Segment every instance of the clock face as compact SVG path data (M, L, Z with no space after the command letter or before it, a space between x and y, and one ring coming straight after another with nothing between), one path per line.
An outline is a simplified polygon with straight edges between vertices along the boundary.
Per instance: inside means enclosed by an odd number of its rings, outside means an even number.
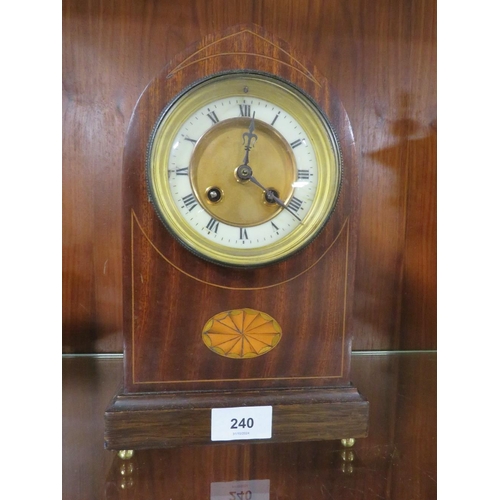
M183 245L201 257L220 264L241 267L256 267L284 259L310 243L328 220L339 194L341 179L341 152L333 131L317 106L299 90L286 82L266 74L243 72L234 72L208 78L188 89L174 100L162 113L152 133L148 151L147 176L151 201L164 224Z

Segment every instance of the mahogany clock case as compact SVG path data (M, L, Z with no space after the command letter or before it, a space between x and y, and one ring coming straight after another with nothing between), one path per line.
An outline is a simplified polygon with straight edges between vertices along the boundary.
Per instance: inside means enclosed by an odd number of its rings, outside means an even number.
M134 449L210 443L210 409L218 407L273 405L273 441L302 441L366 436L368 427L368 403L350 383L350 357L352 338L352 310L356 240L357 169L354 142L348 117L338 97L318 71L295 55L286 43L253 25L235 27L223 33L209 36L172 60L143 92L132 115L125 144L123 172L124 383L105 413L105 444L108 449ZM342 186L334 212L314 241L288 259L261 268L243 269L224 267L199 258L176 241L156 214L148 196L145 165L150 137L158 118L175 96L201 79L227 71L255 71L275 75L299 88L321 108L335 131L343 157ZM224 311L240 310L245 308L261 311L278 321L282 331L280 343L267 354L249 359L232 359L212 353L201 340L202 328L209 318Z

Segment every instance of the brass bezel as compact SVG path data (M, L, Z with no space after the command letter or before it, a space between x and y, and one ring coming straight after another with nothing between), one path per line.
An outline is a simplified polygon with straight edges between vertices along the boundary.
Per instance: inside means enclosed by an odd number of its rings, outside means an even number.
M147 169L147 180L150 198L161 220L177 240L198 256L218 264L239 267L258 267L287 258L309 244L318 234L332 213L340 192L342 172L342 157L338 141L328 121L312 99L292 84L269 74L247 71L235 71L211 76L195 84L174 99L161 114L152 132L148 148ZM205 238L190 226L179 211L170 192L166 162L175 137L186 120L192 113L218 99L229 96L246 98L253 97L272 102L293 116L302 127L310 141L317 159L318 169L317 191L311 207L301 223L288 235L269 245L256 248L241 248L227 247ZM244 92L245 87L251 89L251 93Z

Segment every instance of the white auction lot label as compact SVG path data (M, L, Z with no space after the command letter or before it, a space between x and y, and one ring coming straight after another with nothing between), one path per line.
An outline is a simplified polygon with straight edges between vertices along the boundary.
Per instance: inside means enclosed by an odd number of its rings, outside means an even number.
M263 480L249 480L245 481L217 482L211 483L211 489L210 500L269 500L270 496L270 479L265 479Z
M272 437L272 406L249 406L247 407L221 408L212 409L211 422L211 441L226 441L252 439L268 439Z

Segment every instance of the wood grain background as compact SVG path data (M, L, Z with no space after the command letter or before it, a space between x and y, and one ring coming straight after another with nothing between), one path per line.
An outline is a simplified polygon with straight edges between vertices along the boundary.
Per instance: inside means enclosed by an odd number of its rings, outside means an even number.
M132 0L63 0L63 352L122 352L121 243L121 162L126 130L135 102L148 83L173 56L204 36L236 24L253 22L287 42L319 69L337 91L350 117L360 162L360 209L354 309L355 315L354 350L409 349L436 349L436 0L309 0L267 1L195 0L144 1Z

